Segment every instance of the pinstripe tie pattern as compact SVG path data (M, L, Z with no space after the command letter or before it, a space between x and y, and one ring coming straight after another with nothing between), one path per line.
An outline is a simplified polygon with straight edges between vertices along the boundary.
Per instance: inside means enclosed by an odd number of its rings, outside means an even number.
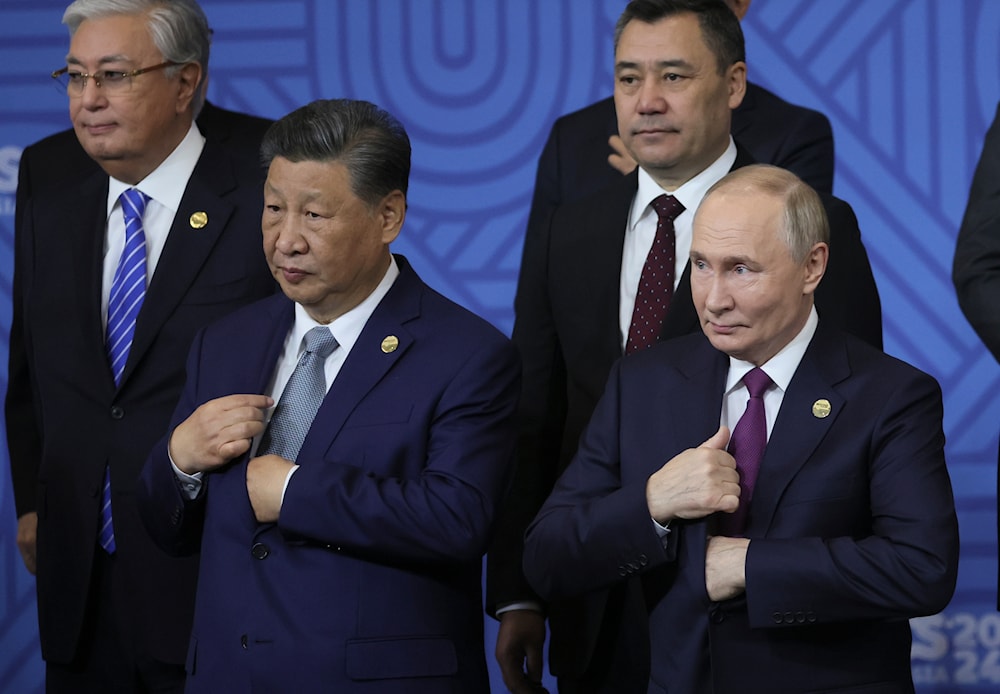
M136 321L145 296L147 268L146 259L146 243L142 219L149 197L133 188L125 191L119 196L125 223L125 243L112 283L109 295L106 337L106 350L116 387L120 383L133 339ZM110 469L106 466L102 491L99 539L100 546L111 555L116 551L111 503Z
M305 348L279 400L259 446L258 455L275 454L289 460L295 460L326 393L324 370L325 359L340 345L327 327L319 326L312 329L304 336Z

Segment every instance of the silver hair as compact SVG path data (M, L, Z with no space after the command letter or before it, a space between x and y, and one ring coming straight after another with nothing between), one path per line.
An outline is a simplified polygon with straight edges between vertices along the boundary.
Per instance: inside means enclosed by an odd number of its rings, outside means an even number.
M195 116L200 112L204 99L203 83L207 81L211 34L206 15L195 0L75 0L66 8L62 20L72 36L84 21L119 15L147 15L149 29L153 42L165 60L179 64L166 70L167 75L176 74L182 64L199 63L202 71L202 82L197 86L191 107Z

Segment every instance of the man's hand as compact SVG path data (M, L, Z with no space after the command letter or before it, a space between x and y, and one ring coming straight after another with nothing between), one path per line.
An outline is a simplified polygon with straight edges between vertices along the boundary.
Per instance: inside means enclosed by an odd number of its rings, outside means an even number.
M251 459L247 465L246 481L249 498L258 522L263 523L277 522L279 517L286 477L295 463L276 455L266 455Z
M32 575L35 575L37 570L36 555L37 530L38 518L36 512L27 512L18 518L18 523L16 543L25 566Z
M616 134L609 138L608 143L614 152L608 156L608 163L614 168L624 175L631 173L637 167L637 163L628 152L620 136Z
M712 437L697 448L683 451L650 476L646 489L647 502L651 517L662 525L675 518L698 519L719 511L731 513L737 509L739 502L739 479L734 458L725 450L731 433L726 427L721 427Z
M223 397L204 403L173 431L168 444L171 459L179 469L189 475L214 469L227 463L248 450L254 437L263 432L264 427L265 411L273 405L273 399L265 395L239 394Z
M545 638L545 619L541 613L530 609L509 610L499 615L500 623L496 643L495 656L501 670L504 683L512 694L534 694L546 692L541 684L543 664L543 646Z
M707 593L712 601L720 601L735 597L745 591L746 584L745 573L746 556L750 540L745 538L733 538L721 536L714 536L709 539L706 551L706 564L705 569Z

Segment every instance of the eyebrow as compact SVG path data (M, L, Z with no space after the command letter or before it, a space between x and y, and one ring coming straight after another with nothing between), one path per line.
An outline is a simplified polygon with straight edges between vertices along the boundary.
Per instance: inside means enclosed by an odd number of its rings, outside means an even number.
M668 68L678 68L691 69L692 65L684 59L670 59L655 62L654 66L659 69ZM628 69L639 69L641 65L640 62L623 60L618 62L614 65L616 71Z
M120 54L114 55L104 56L98 59L98 64L104 64L118 62L129 62L130 60L127 56ZM73 65L82 65L83 64L81 60L70 54L66 58L66 63Z

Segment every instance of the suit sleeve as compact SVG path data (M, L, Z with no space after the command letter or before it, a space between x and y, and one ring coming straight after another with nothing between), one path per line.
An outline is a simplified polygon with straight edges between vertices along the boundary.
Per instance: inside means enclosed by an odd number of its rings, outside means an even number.
M952 492L944 457L943 410L940 389L931 377L921 374L908 378L886 394L881 412L872 412L875 423L867 450L872 457L864 469L869 477L871 528L852 536L751 540L746 561L746 596L751 628L784 626L774 615L805 610L814 613L819 623L880 619L901 619L935 613L943 609L952 596L957 574L959 537Z
M953 264L953 280L961 309L976 332L996 359L1000 362L1000 314L995 307L1000 296L1000 105L997 114L986 135L982 152L973 178L966 210L960 227Z
M197 388L201 348L204 331L199 331L192 343L187 364L187 377L184 389L174 412L168 433L154 445L141 471L136 488L137 504L142 520L150 536L159 547L172 556L183 556L197 553L200 549L205 513L205 506L211 475L205 475L200 493L196 499L191 500L183 492L168 455L168 444L169 438L176 426L185 420L198 407Z
M644 478L624 485L620 473L621 375L620 360L611 373L607 387L584 434L576 456L561 476L526 534L523 565L527 579L539 594L547 600L573 597L621 582L632 573L662 565L675 558L656 532L648 510Z
M16 196L15 223L15 239L12 320L9 343L8 384L5 402L5 421L17 517L36 510L36 502L38 470L41 453L40 422L35 404L29 359L28 337L24 320L25 297L30 295L31 273L33 254L30 207L31 201L29 162L31 158L29 148L21 158Z
M830 225L830 257L826 273L817 289L815 300L818 313L823 320L860 338L878 349L882 349L882 318L880 300L872 270L855 214L847 203L831 196L821 196L825 205Z
M429 393L436 401L429 431L411 431L409 435L426 437L426 459L419 474L403 476L381 475L345 460L301 465L291 478L285 492L278 526L287 540L305 539L329 544L381 561L406 562L462 562L480 560L486 550L501 500L509 485L514 439L514 421L521 373L516 352L506 339L493 338L470 345L467 359L449 375L450 381L440 394ZM424 446L422 439L412 445Z

